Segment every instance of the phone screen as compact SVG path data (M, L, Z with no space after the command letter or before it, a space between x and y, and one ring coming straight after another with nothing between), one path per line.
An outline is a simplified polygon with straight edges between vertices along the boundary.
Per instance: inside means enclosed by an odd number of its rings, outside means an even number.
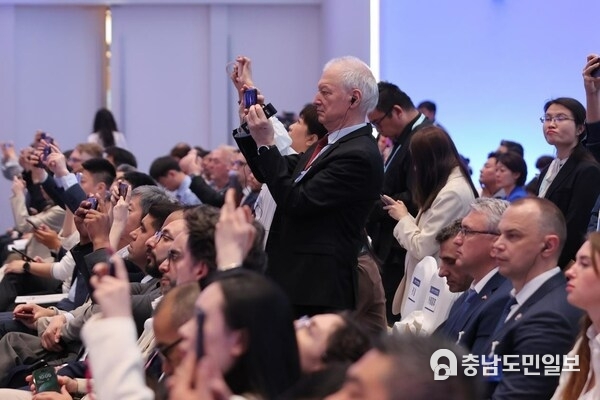
M198 361L204 356L204 350L203 329L205 317L205 313L201 310L197 310L196 313L197 326L196 349L196 355Z
M32 375L34 384L37 392L56 392L60 393L60 386L54 368L50 366L46 366L33 371Z

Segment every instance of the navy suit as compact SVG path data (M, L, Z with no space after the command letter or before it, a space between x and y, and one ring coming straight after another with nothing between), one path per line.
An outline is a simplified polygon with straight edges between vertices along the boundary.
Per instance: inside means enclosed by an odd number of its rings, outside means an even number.
M471 354L483 354L483 347L487 342L495 327L499 316L509 296L512 285L509 281L497 272L488 280L488 281L472 302L472 306L462 316L456 315L465 299L467 292L463 293L457 300L450 311L448 319L436 330L435 334L439 334L447 338L452 341L457 341L460 331L460 340L458 343L469 349ZM454 322L457 317L458 321Z
M581 310L577 309L568 303L566 299L566 279L562 273L558 273L550 278L517 309L506 323L493 333L486 347L485 354L490 354L492 347L492 343L497 342L494 353L499 356L508 355L518 355L519 372L504 372L501 380L497 383L488 383L488 396L495 400L505 399L510 400L550 399L558 384L559 376L545 376L541 359L542 355L566 355L572 348L579 330L578 322L582 314ZM529 371L540 372L540 376L532 375L528 376L524 374L521 355L539 355L540 359L540 368L528 367ZM510 361L517 362L517 358Z
M323 150L299 180L316 144L300 155L283 156L274 147L258 155L256 145L251 136L234 137L256 178L267 185L277 205L266 247L268 258L267 274L283 288L298 313L303 307L308 308L326 310L354 308L357 260L358 253L362 246L361 235L370 207L379 196L383 179L383 164L370 125L365 125L344 136Z

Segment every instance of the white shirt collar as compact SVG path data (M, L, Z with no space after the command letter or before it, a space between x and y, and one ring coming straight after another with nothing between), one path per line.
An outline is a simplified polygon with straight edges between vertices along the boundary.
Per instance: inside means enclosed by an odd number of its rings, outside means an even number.
M492 277L498 272L498 267L496 267L491 270L481 279L476 284L472 284L471 287L473 289L479 294Z

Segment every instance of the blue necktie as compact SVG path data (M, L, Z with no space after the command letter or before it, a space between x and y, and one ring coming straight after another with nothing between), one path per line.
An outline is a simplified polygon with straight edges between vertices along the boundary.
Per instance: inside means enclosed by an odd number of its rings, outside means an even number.
M474 300L478 294L478 292L471 288L465 293L466 295L462 303L458 306L456 310L450 314L448 323L443 329L443 333L449 338L453 340L457 337L459 328L464 324L464 320L465 316L470 309L478 303Z
M492 333L492 337L500 330L501 330L505 323L505 321L509 314L511 310L512 306L516 305L517 303L516 297L515 297L511 295L507 302L499 319L493 334Z

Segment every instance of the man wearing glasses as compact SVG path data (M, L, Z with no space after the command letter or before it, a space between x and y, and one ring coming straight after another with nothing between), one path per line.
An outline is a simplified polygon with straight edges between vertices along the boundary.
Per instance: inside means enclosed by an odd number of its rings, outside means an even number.
M460 229L453 243L458 246L456 263L453 268L473 279L469 289L462 294L453 305L447 320L437 331L450 340L466 347L473 354L483 354L483 346L493 331L497 321L508 299L512 285L499 273L492 251L493 245L499 235L498 224L509 203L503 200L491 198L478 198L471 204L469 213L462 219Z
M413 174L410 170L411 158L409 150L410 139L417 130L425 126L431 125L430 121L416 109L410 97L395 85L387 82L378 82L379 98L376 108L368 114L371 124L376 128L380 135L390 138L394 144L389 156L384 165L385 174L381 193L404 202L411 214L416 215L417 209L413 203L410 188L410 181ZM370 213L367 224L367 231L372 240L374 251L382 263L382 279L386 297L386 307L388 323L392 324L400 317L391 313L391 305L396 290L404 274L404 269L406 250L401 247L392 234L397 221L391 218L383 208L381 201L377 200Z

